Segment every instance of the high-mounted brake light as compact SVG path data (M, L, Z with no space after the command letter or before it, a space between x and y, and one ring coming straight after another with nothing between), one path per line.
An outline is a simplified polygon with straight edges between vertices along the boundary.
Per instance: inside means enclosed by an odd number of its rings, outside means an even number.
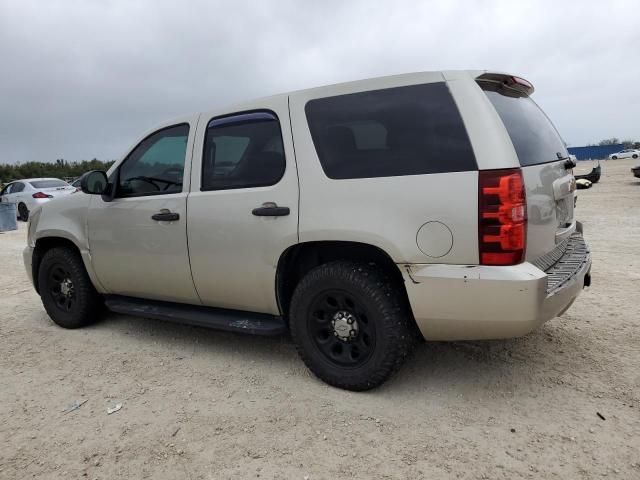
M529 90L533 91L534 88L532 84L528 81L519 77L513 76L511 77L514 84L522 86Z
M479 199L478 216L480 264L485 265L512 265L521 263L524 259L526 244L526 231L527 223L525 190L521 169L511 169L479 171Z
M51 195L46 194L42 192L37 192L33 194L32 197L36 199L53 198L53 196Z
M535 91L533 84L527 80L523 79L523 78L511 75L496 73L485 73L476 78L479 83L485 82L491 84L496 88L504 87L505 89L527 95L531 95Z

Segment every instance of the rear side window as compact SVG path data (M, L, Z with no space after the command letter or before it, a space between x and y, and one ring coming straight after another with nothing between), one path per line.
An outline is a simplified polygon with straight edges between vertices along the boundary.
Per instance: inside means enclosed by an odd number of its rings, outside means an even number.
M477 170L477 166L471 145L460 115L446 84L440 82L364 92L312 100L307 103L305 108L307 120L315 147L325 174L332 179L345 179L413 175Z
M35 181L29 182L33 187L37 189L47 188L66 187L70 185L62 180L57 180L45 180Z
M499 115L509 135L518 156L521 167L556 161L560 159L568 158L568 153L564 142L547 116L529 96L513 93L501 88L499 84L483 82L480 85Z
M285 155L279 121L273 113L264 111L239 114L211 120L208 125L204 143L202 181L201 191L268 186L276 184L285 172Z
M12 188L11 193L18 193L22 192L25 188L25 184L20 182L15 182L17 183L14 183Z

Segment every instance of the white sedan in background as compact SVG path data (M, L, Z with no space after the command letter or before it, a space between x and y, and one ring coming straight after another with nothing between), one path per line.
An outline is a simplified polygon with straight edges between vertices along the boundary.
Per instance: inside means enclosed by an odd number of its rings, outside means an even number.
M626 149L609 155L610 160L611 159L617 159L632 158L637 159L640 155L640 150L634 149Z
M17 207L18 218L24 221L28 220L30 211L40 204L45 203L56 197L68 195L75 192L76 189L63 180L52 178L35 178L31 179L25 179L12 182L6 185L0 193L0 202L16 203Z

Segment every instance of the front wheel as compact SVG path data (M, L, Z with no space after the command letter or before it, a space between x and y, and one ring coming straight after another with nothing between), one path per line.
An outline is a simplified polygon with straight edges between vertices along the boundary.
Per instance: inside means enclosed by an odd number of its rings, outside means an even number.
M407 303L400 286L391 281L380 269L372 265L347 261L337 261L318 266L307 274L296 287L290 307L290 326L292 337L299 353L308 368L319 378L329 384L344 389L358 391L368 390L379 386L401 366L415 344L416 335Z
M79 254L70 248L64 247L56 247L46 252L40 264L38 274L38 282L39 292L45 309L52 320L61 327L68 328L79 328L94 322L102 311L102 299L96 291L89 278Z
M615 156L610 157L612 158L610 159L617 160L618 157L614 155Z
M637 159L638 157L638 155L637 154L633 154L632 157L633 159Z

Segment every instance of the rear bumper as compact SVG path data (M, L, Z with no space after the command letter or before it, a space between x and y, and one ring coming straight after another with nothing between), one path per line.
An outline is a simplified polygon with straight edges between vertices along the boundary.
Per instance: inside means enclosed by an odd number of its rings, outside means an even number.
M568 309L584 287L590 285L591 254L580 233L576 232L568 242L565 253L544 270L529 262L506 267L424 264L401 265L409 300L417 323L425 339L432 340L465 340L507 338L525 335L543 323L563 313Z

